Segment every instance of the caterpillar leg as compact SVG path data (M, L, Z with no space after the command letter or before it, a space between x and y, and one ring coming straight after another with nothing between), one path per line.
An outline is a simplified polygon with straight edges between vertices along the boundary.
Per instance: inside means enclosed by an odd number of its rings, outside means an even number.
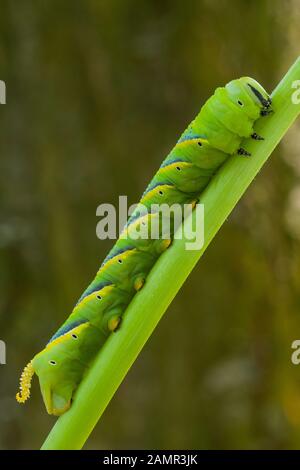
M243 148L239 148L237 151L237 154L240 155L247 156L251 156L251 153L250 153L244 149Z
M108 327L109 331L114 332L115 332L119 329L121 322L121 316L119 315L113 315L108 321Z
M137 276L134 281L134 287L136 291L137 291L141 290L145 283L145 276L141 275L139 276Z
M264 138L256 133L255 131L251 136L251 138L255 140L260 141L264 140Z
M195 208L199 201L199 199L195 199L197 200L192 201L191 206L192 204L192 209L196 209Z
M169 248L172 242L172 239L163 239L160 244L159 251L161 253L165 251L165 250Z
M261 109L260 115L263 116L267 116L275 111L268 109L263 109L262 111Z

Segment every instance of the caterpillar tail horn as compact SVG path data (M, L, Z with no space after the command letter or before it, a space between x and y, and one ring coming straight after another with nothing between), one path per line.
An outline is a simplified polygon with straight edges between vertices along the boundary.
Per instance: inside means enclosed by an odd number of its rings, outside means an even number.
M32 361L26 365L21 375L20 382L20 389L18 393L16 395L16 400L20 403L22 404L30 398L30 394L31 384L32 378L35 372L33 368Z

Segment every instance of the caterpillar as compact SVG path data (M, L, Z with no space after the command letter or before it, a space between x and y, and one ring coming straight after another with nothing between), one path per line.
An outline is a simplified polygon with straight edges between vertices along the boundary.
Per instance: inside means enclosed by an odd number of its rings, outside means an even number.
M48 414L60 415L69 409L77 388L96 355L112 332L118 330L124 312L134 296L143 286L150 271L161 254L172 244L173 231L167 239L161 233L157 239L132 237L135 230L149 230L148 222L153 223L159 216L158 212L151 212L151 204L195 204L202 192L225 161L232 155L252 156L249 152L241 146L242 138L251 138L258 140L264 139L254 131L253 126L258 119L273 112L271 99L262 86L252 78L244 77L231 81L224 87L219 87L203 106L196 117L183 133L175 146L163 162L142 196L140 201L115 244L102 264L94 279L79 299L71 314L50 340L46 347L29 362L22 373L20 381L20 389L16 396L18 402L23 403L29 398L32 378L34 374L38 375L41 391Z

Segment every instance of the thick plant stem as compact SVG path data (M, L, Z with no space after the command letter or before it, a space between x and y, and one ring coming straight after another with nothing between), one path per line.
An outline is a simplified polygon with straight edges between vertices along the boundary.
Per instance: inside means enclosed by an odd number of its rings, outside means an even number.
M300 59L299 57L272 94L274 114L260 119L256 125L255 131L266 139L258 142L251 139L244 142L242 146L252 153L251 158L232 156L213 179L202 195L200 202L204 204L205 227L204 232L204 246L198 251L189 251L185 249L187 240L183 239L174 241L172 246L160 258L151 272L143 289L136 295L126 311L120 330L111 335L96 359L86 377L80 385L70 410L59 418L41 449L78 449L82 447L131 366L174 297L197 262L221 226L227 218L249 185L300 112L300 93L292 86L295 81L300 79ZM199 209L196 209L191 216L194 220Z

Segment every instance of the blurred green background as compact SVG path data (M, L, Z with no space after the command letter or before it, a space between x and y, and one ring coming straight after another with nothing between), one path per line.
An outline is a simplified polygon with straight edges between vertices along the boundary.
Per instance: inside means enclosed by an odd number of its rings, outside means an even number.
M117 204L119 195L127 194L131 203L136 202L155 170L186 126L216 87L242 75L253 76L271 91L299 53L300 29L300 4L296 1L260 0L136 1L63 0L14 2L2 0L0 20L0 78L7 84L7 104L0 106L0 174L1 188L0 241L0 338L7 343L7 365L0 365L0 449L38 448L56 420L47 415L35 380L30 401L22 408L14 400L21 369L43 346L70 312L75 302L92 278L112 243L96 239L96 207L102 202ZM300 121L290 131L218 235L180 292L125 380L87 443L86 448L208 448L300 448L300 367L291 364L291 342L300 337Z

